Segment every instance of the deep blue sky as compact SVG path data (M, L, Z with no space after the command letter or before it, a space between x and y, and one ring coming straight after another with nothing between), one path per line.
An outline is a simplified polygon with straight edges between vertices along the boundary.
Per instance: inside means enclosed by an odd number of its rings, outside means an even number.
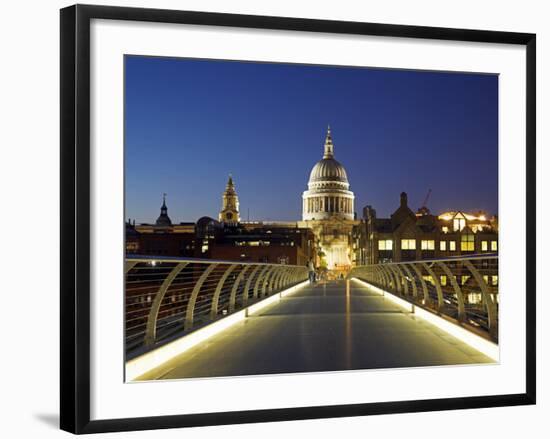
M264 220L296 220L301 218L301 194L306 188L310 170L322 155L327 124L331 124L336 157L345 167L356 198L356 210L360 216L364 205L371 204L381 216L387 216L398 208L400 191L408 191L410 207L417 210L430 187L433 191L428 206L435 214L447 210L485 210L492 214L498 210L498 77L494 75L449 73L322 66L216 61L126 56L125 87L126 216L141 222L153 222L158 215L163 192L167 193L169 215L173 222L194 221L205 215L217 218L228 173L233 174L241 204L241 217Z

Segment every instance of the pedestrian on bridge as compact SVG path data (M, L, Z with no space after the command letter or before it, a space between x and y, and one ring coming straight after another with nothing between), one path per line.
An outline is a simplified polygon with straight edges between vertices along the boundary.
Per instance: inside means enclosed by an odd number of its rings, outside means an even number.
M312 259L310 259L308 264L308 268L309 272L308 271L309 278L309 282L314 284L316 276L315 266Z

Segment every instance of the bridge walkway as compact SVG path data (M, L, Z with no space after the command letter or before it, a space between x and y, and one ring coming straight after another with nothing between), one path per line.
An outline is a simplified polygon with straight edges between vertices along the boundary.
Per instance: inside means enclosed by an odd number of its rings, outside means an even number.
M327 371L381 368L493 363L491 359L459 340L427 322L417 318L381 295L354 281L339 280L318 283L304 288L261 310L143 376L139 379L168 379Z

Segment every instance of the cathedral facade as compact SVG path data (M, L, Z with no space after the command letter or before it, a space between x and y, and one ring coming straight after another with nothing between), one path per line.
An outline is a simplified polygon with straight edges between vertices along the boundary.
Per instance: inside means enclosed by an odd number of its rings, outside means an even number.
M350 186L345 168L335 159L332 135L329 127L326 134L323 158L315 164L311 171L308 184L308 189L302 193L303 206L301 226L311 228L315 234L318 245L321 265L325 265L330 270L344 270L351 266L352 254L352 231L354 226L359 222L355 220L354 199L354 193L350 190Z

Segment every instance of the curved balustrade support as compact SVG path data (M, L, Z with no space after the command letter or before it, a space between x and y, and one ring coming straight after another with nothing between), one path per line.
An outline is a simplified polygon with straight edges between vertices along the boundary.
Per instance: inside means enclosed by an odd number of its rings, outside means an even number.
M399 264L403 271L405 271L407 276L410 278L410 284L411 282L413 292L412 293L414 299L417 299L418 295L418 291L416 282L414 276L411 272L407 264Z
M443 271L449 280L453 289L457 299L458 313L458 321L465 321L465 305L463 293L460 287L457 282L455 277L449 267L443 262L438 262L437 264Z
M387 280L384 271L381 266L376 266L376 270L380 281L380 285L385 288L389 287L388 286Z
M287 268L284 269L286 270L283 270L279 278L279 284L277 288L280 290L281 289L286 285L286 280L288 275L289 269Z
M281 271L278 281L277 288L278 292L279 291L283 289L286 285L286 284L285 280L290 268L286 267Z
M380 279L380 285L382 285L386 289L388 284L386 276L383 270L379 267L378 268L377 272Z
M242 303L244 307L247 304L250 287L253 279L256 274L262 267L261 265L258 265L252 272L248 278L242 293Z
M271 291L269 292L278 291L281 289L281 280L286 271L283 266L279 268L274 278Z
M240 285L246 273L251 266L246 264L237 277L234 284L233 285L230 293L229 302L229 311L230 313L234 311L235 309L236 301L236 297L239 285Z
M155 296L150 310L147 319L145 333L145 345L155 344L157 320L161 304L168 289L174 280L178 275L188 264L188 262L182 262L175 266L164 280Z
M125 274L129 274L128 273L133 267L137 265L138 261L125 261Z
M399 273L403 282L404 294L405 296L409 296L408 286L408 282L406 274L405 274L403 269L402 271L402 266L399 264L394 265L395 268Z
M219 265L215 263L210 265L209 265L201 275L193 289L187 306L184 327L186 331L192 329L194 322L194 310L196 302L197 297L203 284L212 271Z
M392 273L395 280L395 289L398 294L401 295L402 289L400 274L401 273L398 274L395 268L395 265L388 265L388 270Z
M489 331L492 335L496 335L498 331L498 325L497 318L496 307L490 294L487 285L479 272L469 260L465 260L464 264L468 269L474 277L481 291L483 303L485 304L486 309L488 316L488 321Z
M297 283L299 279L300 275L300 269L296 268L293 273L291 279L291 284Z
M375 281L377 285L383 285L384 281L384 279L382 275L382 272L378 266L374 266L372 270L372 272L374 276Z
M426 270L431 277L435 286L438 300L437 308L440 310L442 309L444 305L442 288L441 287L439 278L435 275L435 272L431 269L427 263L422 263L423 268Z
M391 290L395 290L393 283L395 283L394 282L388 268L384 263L382 266L381 264L382 272L383 272L385 277L386 277L386 282L387 288Z
M432 302L429 296L427 285L417 265L412 263L408 263L409 266L412 267L417 277L420 281L422 287L423 297L424 304L428 305Z
M259 289L262 284L261 282L263 281L266 274L270 269L270 265L266 265L260 272L256 280L253 291L253 298L257 300L259 293Z
M272 292L272 285L273 279L277 273L279 267L275 266L270 269L265 278L264 282L262 286L261 297L264 297Z
M217 284L214 294L212 298L211 312L210 312L212 320L215 319L218 313L218 306L220 294L223 286L228 277L231 273L238 265L228 265L228 267L223 274Z
M283 281L285 286L290 284L291 282L292 284L292 279L294 274L297 269L295 268L291 268L287 270L287 272L284 277L284 281Z

